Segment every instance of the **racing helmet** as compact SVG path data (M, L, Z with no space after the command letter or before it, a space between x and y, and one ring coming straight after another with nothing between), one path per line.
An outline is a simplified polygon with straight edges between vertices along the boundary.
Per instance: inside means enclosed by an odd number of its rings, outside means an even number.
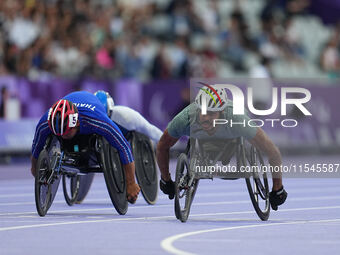
M65 99L61 99L56 102L49 110L48 115L48 123L49 127L53 133L55 135L60 136L68 134L72 129L72 128L76 127L78 119L78 110L76 106L70 101Z
M108 92L102 90L98 90L98 91L93 94L100 100L100 101L104 106L104 107L106 110L108 116L111 117L112 111L113 111L114 103L113 99Z
M207 111L222 111L226 108L227 104L227 94L224 88L218 85L206 85L203 87L201 87L195 99L195 103L197 107L201 109L202 107L203 101L206 101Z

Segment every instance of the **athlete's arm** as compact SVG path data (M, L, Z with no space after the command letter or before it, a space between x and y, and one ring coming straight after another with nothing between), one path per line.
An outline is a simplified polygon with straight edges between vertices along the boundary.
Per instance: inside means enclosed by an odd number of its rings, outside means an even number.
M280 166L282 165L282 161L281 154L278 148L260 127L259 129L258 127L255 137L250 140L250 143L255 146L255 147L261 151L262 151L267 155L269 164L274 167L276 166ZM281 172L274 172L272 173L273 177L273 190L277 190L281 188L282 186L282 176Z
M128 142L125 138L121 131L115 123L105 115L101 116L98 116L98 119L86 116L82 116L82 121L87 125L91 127L92 132L100 135L104 137L110 144L112 146L117 149L122 163L124 165L130 164L134 161L132 153L130 146Z
M157 162L161 172L161 178L165 181L169 181L171 178L169 172L169 153L170 149L178 140L178 138L175 138L169 135L168 130L166 129L160 139L157 145L156 155L157 159Z
M164 181L170 180L171 178L169 171L169 152L171 147L177 142L180 137L185 136L190 136L190 120L189 113L191 105L189 105L174 117L169 123L166 129L161 137L157 146L156 154L157 158L157 162L159 166L161 172L161 176Z
M146 135L153 140L153 141L158 142L162 134L162 131L158 128L150 123L138 112L128 107L124 106L115 106L112 111L111 118L114 122L118 124L128 130L134 130Z
M105 115L103 114L100 119L91 118L86 116L82 116L82 120L84 124L90 126L93 132L102 136L110 143L110 145L117 149L126 175L127 193L127 198L130 203L134 203L138 196L140 190L139 186L135 183L135 166L133 157L131 149L129 144L116 124Z
M48 113L45 113L39 121L36 127L35 133L32 145L32 149L31 154L32 152L31 159L31 172L33 176L35 176L37 159L38 159L39 155L43 148L47 139L47 138L51 133L51 131L48 126L47 117Z

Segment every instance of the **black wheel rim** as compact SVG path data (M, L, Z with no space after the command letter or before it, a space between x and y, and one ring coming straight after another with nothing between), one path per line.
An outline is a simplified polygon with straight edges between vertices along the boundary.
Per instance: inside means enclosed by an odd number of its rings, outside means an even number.
M186 154L181 154L178 160L176 171L176 179L175 186L176 190L175 205L175 211L176 217L182 221L182 222L186 222L189 215L191 206L198 184L198 180L194 180L189 186L190 177L189 170L189 166L187 160Z
M153 155L153 151L148 142L146 141L140 141L139 144L140 157L142 164L141 164L145 179L147 183L147 184L151 184L155 182L156 180L157 175L155 169L155 164Z
M49 178L50 178L51 172L49 168L48 161L47 163L48 159L46 158L44 158L40 167L39 168L39 200L40 206L45 212L47 209L48 205L51 198L51 186L48 182Z
M268 193L269 195L269 189L267 175L264 173L251 172L253 173L247 173L246 177L246 181L249 194L253 205L256 212L261 220L267 220L269 217L270 210ZM238 153L239 161L239 165L251 165L249 166L258 165L264 165L263 159L260 154L253 146L250 148L245 148L239 145Z
M116 188L119 193L123 193L125 190L125 180L122 169L122 165L117 165L121 163L112 159L116 158L115 153L116 153L110 145L109 147L110 155L109 164L111 167L111 171Z
M80 180L79 176L70 176L66 174L64 174L63 177L63 190L66 203L71 206L75 203L77 198L80 185Z
M104 138L100 138L98 141L100 161L109 195L114 206L117 212L122 215L126 214L128 207L126 196L126 192L125 179L124 171L120 163L120 159L118 154L115 150ZM120 175L122 179L117 179Z
M155 160L155 156L152 144L149 138L144 135L137 132L133 132L131 138L130 136L130 141L135 159L136 169L135 173L138 183L140 186L142 195L147 203L152 205L156 203L158 192L158 178L156 165Z

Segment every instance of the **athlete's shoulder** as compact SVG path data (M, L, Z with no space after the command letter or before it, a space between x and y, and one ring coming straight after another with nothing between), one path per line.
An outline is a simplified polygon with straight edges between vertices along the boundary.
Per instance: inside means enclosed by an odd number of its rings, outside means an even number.
M64 99L70 100L70 101L76 105L80 114L85 114L85 115L89 113L92 114L106 115L106 111L103 105L97 97L93 94L89 92L85 91L76 91L78 92L73 92L65 96Z
M97 97L93 94L89 92L85 91L76 91L71 93L70 93L64 97L64 99L68 99L68 100L72 101L71 99L89 98L93 99Z

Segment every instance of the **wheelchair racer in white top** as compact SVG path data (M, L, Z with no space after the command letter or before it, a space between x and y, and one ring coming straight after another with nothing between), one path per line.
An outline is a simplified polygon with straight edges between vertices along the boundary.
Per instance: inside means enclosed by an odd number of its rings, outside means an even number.
M163 132L158 128L150 123L138 112L126 106L115 105L113 99L108 92L102 90L98 90L100 91L95 92L95 96L101 101L107 111L109 118L115 122L121 130L124 135L129 131L136 131L145 135L151 139L157 144Z

